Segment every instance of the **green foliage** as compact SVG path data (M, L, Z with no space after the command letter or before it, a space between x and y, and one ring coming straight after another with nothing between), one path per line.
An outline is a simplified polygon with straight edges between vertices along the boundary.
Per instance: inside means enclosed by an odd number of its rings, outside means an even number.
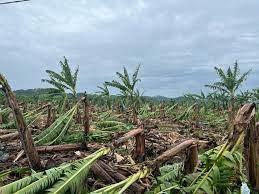
M125 96L134 96L135 91L135 87L138 81L140 81L141 80L137 78L138 76L138 74L140 66L139 64L135 71L131 79L130 78L126 68L124 66L123 69L123 73L117 72L116 73L121 82L114 80L111 82L106 82L104 83L108 86L114 87L120 90L121 94Z
M101 112L98 116L99 121L118 121L119 120L117 116L115 115L110 111L105 111L107 112Z
M3 194L10 194L14 193L27 186L36 181L45 174L43 173L45 172L40 172L38 173L34 173L30 176L28 176L24 178L11 183L2 187L0 187L0 193Z
M9 115L12 111L9 107L8 108L0 109L0 114L2 117L2 122L4 123L8 123L8 119Z
M89 134L89 140L104 141L106 140L107 141L111 140L112 134L113 134L118 131L122 132L123 131L128 131L132 129L133 129L133 125L129 124L125 124L125 123L119 121L109 120L101 120L96 123L96 125L97 129Z
M160 168L161 175L157 179L157 185L152 193L217 193L234 193L239 189L238 186L241 181L242 173L242 156L239 150L233 150L229 151L226 149L225 143L224 145L208 151L202 154L199 158L201 162L200 167L197 172L187 175L182 175L182 164L177 164L171 165Z
M227 120L227 114L226 110L224 113L223 111L220 113L216 112L212 110L208 110L205 112L203 107L200 111L202 116L202 121L201 121L204 125L208 125L212 127L224 128L226 126Z
M83 140L84 136L84 132L82 131L68 131L64 137L62 139L62 143L81 143Z
M65 94L65 90L69 90L73 95L76 99L76 90L77 78L79 70L79 68L76 69L74 73L72 73L71 69L68 63L68 61L65 56L64 58L64 62L62 61L60 61L60 65L62 69L61 73L58 73L50 70L46 70L46 72L49 76L50 79L42 79L43 82L46 82L50 84L60 92Z
M96 86L101 90L98 92L96 92L100 94L100 95L105 101L107 108L109 108L110 110L111 106L111 99L109 89L107 85L107 84L104 83L103 86Z
M177 108L178 104L178 103L175 104L171 106L167 107L166 106L165 112L166 116L172 117L170 116L175 116L175 109Z
M36 88L34 89L29 89L23 90L25 89L16 90L13 92L17 95L15 96L25 96L27 98L30 96L38 96L47 94L51 94L57 91L53 88Z
M0 181L2 181L7 177L8 177L9 174L12 173L12 169L8 169L10 170L5 170L0 172Z
M127 125L122 122L116 121L112 121L108 120L106 121L100 121L96 123L96 126L100 129L110 131L113 129L117 129L122 128L122 129L127 128Z
M0 193L3 194L19 193L20 194L31 194L47 192L48 193L62 194L67 192L72 193L81 193L83 189L83 182L87 176L90 168L95 161L102 156L107 154L111 150L108 148L103 148L90 155L85 158L68 164L64 164L58 167L53 168L45 171L44 172L32 173L32 175L16 181L4 186L0 188Z
M227 191L232 192L236 191L238 185L241 181L240 177L242 176L242 171L241 166L242 160L242 156L239 151L231 152L227 150L224 150L221 157L219 159L218 155L220 151L221 147L219 147L203 154L201 157L202 164L202 168L205 169L206 174L198 174L201 175L195 178L197 179L192 180L194 184L190 187L186 189L189 189L195 193L207 192L208 193L221 193ZM192 179L188 177L190 181Z
M247 90L243 92L242 90L239 95L238 93L236 97L237 99L237 101L239 105L247 103L254 100L253 95L253 93Z
M140 107L141 97L141 95L138 89L136 89L136 84L140 81L142 81L138 78L139 68L140 70L140 65L138 65L136 69L131 78L130 77L125 67L123 67L123 73L117 72L116 73L120 81L120 82L116 80L112 80L111 82L105 82L105 85L116 88L120 91L120 93L123 98L124 102L126 102L127 105L132 108L133 119L134 117L136 118L138 111Z
M106 143L112 140L112 134L114 133L113 131L109 131L95 130L96 131L92 131L88 134L87 141L90 142L102 142ZM72 131L68 133L62 138L62 143L81 143L84 139L84 132L82 131Z
M4 102L5 97L3 93L2 93L0 89L0 105L5 103Z
M118 120L118 118L110 112L109 111L107 112L101 113L98 120L95 124L98 130L105 131L119 131L117 130L123 131L132 129L134 127L130 124L126 124Z
M29 172L30 169L28 168L12 168L14 169L9 169L1 171L0 174L0 184L3 180L4 182L11 174L13 175L17 175L19 176L28 172Z
M193 105L189 106L185 111L176 117L176 120L183 120L189 117L189 116L195 105L194 103Z
M156 112L152 112L150 109L150 105L147 103L146 103L142 105L138 113L140 119L142 120L149 119L155 116Z
M90 141L99 142L106 142L111 140L113 134L118 131L127 131L133 129L133 125L129 124L126 124L122 122L118 121L118 118L112 114L108 111L109 112L104 112L100 114L97 122L95 123L94 128L96 130L90 132L87 138L90 143ZM62 138L62 142L69 143L77 143L82 142L84 134L83 131L70 131Z
M90 133L88 139L89 142L93 141L94 142L102 142L106 143L112 140L112 134L115 132L109 131L96 130L91 132Z
M72 122L72 121L77 109L78 103L75 106L57 119L56 119L54 123L34 138L35 144L38 145L49 145L60 142L67 131Z
M215 67L216 72L218 75L220 79L220 81L216 82L211 85L206 85L206 87L208 87L214 90L229 94L230 95L234 95L236 91L240 86L247 78L251 70L248 71L241 75L240 74L240 70L237 62L236 62L233 67L233 69L231 69L231 67L228 68L226 72L224 72L221 68Z
M172 189L177 190L175 189L179 189L179 185L181 184L182 172L182 167L183 167L181 163L176 163L172 165L166 165L160 168L160 175L157 179L156 185L157 185L151 193L160 193L158 192L165 193L170 193Z
M34 110L33 111L27 112L23 114L25 121L26 122L28 126L32 125L35 121L39 119L39 118L44 112L45 111L37 112ZM5 120L4 124L0 125L0 128L5 129L11 129L16 128L16 122L13 120L8 122L8 116L10 112L8 112L12 110L8 108L5 109L8 111L4 112L4 122Z

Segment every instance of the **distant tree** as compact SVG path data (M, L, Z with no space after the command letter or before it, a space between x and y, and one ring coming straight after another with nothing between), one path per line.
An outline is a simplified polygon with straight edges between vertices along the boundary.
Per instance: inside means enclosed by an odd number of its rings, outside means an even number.
M247 78L251 70L248 71L240 75L240 70L237 62L236 62L233 67L233 69L232 70L230 66L227 71L228 72L224 72L221 68L215 67L214 67L220 79L220 81L216 82L211 85L204 85L214 90L221 91L228 94L229 96L234 97L236 92L240 86Z
M140 69L140 65L138 65L136 69L131 78L130 77L126 68L124 66L123 69L123 73L117 72L116 73L120 81L113 80L110 82L105 82L106 85L109 86L116 88L120 91L121 95L130 107L131 107L133 116L133 123L137 124L137 116L139 108L139 102L141 98L141 95L139 91L136 87L136 84L141 81L138 77L139 69Z
M206 105L206 100L207 102L206 98L207 98L203 91L201 90L200 94L188 94L184 95L184 96L186 100L191 102L191 104L196 103L202 105Z
M207 87L213 89L213 90L222 92L228 95L230 100L229 101L229 106L228 104L229 112L229 120L230 124L234 119L235 115L235 102L236 92L244 81L246 80L251 70L248 71L242 74L240 74L240 70L237 62L234 63L233 69L229 66L226 72L223 71L223 69L216 67L214 67L220 79L221 80L210 85L204 85Z
M208 101L212 106L213 108L217 108L219 110L223 109L224 110L228 108L229 97L223 92L213 92L208 95Z
M104 98L106 102L108 108L111 108L111 101L109 88L108 88L107 84L104 83L103 86L96 86L101 90L97 92L98 94L99 92L100 96Z

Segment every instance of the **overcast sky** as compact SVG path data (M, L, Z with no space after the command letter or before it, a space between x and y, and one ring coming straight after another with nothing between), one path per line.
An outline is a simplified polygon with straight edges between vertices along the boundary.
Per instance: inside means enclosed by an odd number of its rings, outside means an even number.
M121 71L124 64L132 73L138 63L143 63L140 74L142 81L139 87L148 95L178 96L188 92L199 92L204 88L204 84L215 82L216 77L213 67L218 65L224 68L238 60L242 71L252 68L253 72L244 86L245 89L259 87L259 0L219 0L215 1L195 0L163 0L159 1L155 0L57 0L32 0L28 2L4 5L0 5L0 72L4 73L14 89L47 87L47 83L42 83L41 79L46 77L45 69L59 70L58 63L65 55L74 69L78 64L80 68L78 90L92 92L98 91L96 86L113 79L116 71Z

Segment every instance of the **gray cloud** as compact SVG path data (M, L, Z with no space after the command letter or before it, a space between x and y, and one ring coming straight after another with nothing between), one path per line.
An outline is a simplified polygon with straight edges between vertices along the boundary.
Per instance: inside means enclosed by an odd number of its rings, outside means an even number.
M44 87L48 86L40 82L45 75L45 69L59 70L58 62L63 56L67 56L73 67L80 65L79 83L78 88L81 92L85 90L92 92L97 91L96 86L107 80L114 78L115 72L121 70L123 65L133 71L137 63L142 63L141 74L142 81L140 87L144 90L146 95L156 95L177 96L187 92L198 92L203 88L204 84L213 82L216 78L213 67L217 65L224 67L233 64L235 60L239 61L242 70L247 70L251 68L254 70L244 88L250 88L257 87L258 79L256 75L259 70L259 23L258 16L259 2L255 0L242 1L238 0L220 1L186 1L167 0L161 1L149 0L127 1L113 0L103 1L99 0L91 1L55 0L51 1L41 0L32 0L31 2L0 6L0 71L6 75L15 89L23 88Z

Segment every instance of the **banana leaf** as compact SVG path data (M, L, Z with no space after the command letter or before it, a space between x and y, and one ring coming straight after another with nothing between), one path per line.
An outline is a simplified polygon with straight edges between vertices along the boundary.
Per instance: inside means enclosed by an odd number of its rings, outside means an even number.
M57 119L56 119L54 123L34 138L35 144L38 145L52 145L52 144L60 142L67 131L72 122L72 121L77 109L78 103L75 106Z
M48 170L41 172L35 173L35 172L31 175L11 183L0 188L0 194L13 194L11 193L22 194L49 193L58 193L62 194L67 192L72 193L81 193L83 189L82 187L84 179L86 178L90 168L94 163L98 159L104 155L106 155L111 150L108 148L102 148L83 159L75 161L71 163L67 164L63 164L58 167L52 168Z

